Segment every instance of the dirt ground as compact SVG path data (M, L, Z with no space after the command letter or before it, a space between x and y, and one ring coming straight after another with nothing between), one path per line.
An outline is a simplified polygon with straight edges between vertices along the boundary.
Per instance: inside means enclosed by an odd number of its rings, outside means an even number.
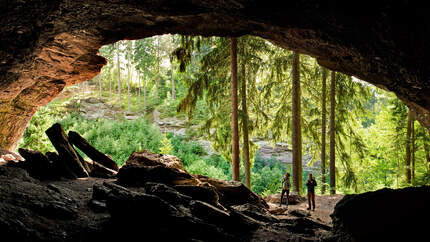
M289 218L293 216L289 213L294 213L296 218L297 213L303 214L305 216L310 217L314 219L327 225L332 226L332 221L330 215L332 213L337 202L343 198L343 195L335 194L337 195L316 195L315 200L316 206L315 211L307 211L307 205L308 207L307 201L299 204L293 205L289 205L288 210L285 209L285 203L280 208L279 205L280 204L268 203L270 207L269 210L275 216L281 218Z

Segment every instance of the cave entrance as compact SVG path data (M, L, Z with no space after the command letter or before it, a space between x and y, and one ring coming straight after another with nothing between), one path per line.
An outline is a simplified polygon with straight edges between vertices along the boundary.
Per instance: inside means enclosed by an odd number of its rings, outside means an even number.
M36 119L47 119L41 115L51 115L66 124L65 130L77 130L97 148L110 155L122 166L132 152L144 149L179 155L190 172L231 180L231 169L223 156L229 148L229 143L222 145L219 139L213 138L215 130L228 130L228 121L217 118L218 122L225 125L208 126L206 135L198 135L199 125L210 117L210 103L203 100L210 98L207 93L192 107L184 108L182 113L176 114L176 108L187 95L187 89L201 82L201 72L224 79L217 84L205 88L223 90L212 102L220 106L229 98L229 75L219 76L229 72L228 60L201 59L213 50L219 51L219 56L228 56L225 39L213 37L209 39L195 38L195 43L200 42L200 47L195 46L190 59L191 65L182 73L178 72L181 63L171 55L185 40L179 35L165 35L130 41L122 41L102 47L98 52L108 60L100 74L90 80L69 87L51 104L52 110L43 108ZM257 37L245 36L239 38L239 69L242 62L249 74L250 95L247 99L251 110L250 123L260 122L253 128L258 132L251 134L251 142L261 147L252 155L257 161L255 172L273 161L270 174L291 172L291 140L289 131L291 99L291 59L293 52L282 49L263 39ZM364 129L357 133L357 126L368 128L375 124L380 112L394 112L389 106L401 106L401 102L392 95L355 78L338 72L334 77L337 81L338 119L342 121L338 146L345 147L338 153L339 171L345 191L354 191L356 178L370 172L355 168L353 160L362 159L364 144L371 142L373 135L379 130ZM301 55L300 63L303 98L303 112L305 124L303 185L309 172L321 180L320 157L319 150L321 119L315 112L321 105L321 90L323 69L313 57ZM396 165L382 169L380 186L401 186L401 157L403 153L399 147L392 159ZM40 141L29 137L44 137L44 130L55 122L51 121L40 127L32 127L25 134L24 146L45 152L52 148L47 138L36 148L30 143ZM371 152L372 172L378 173L378 164L385 161ZM267 193L268 184L254 185L254 190L260 194ZM365 185L364 179L358 190L370 190L373 185ZM157 134L154 128L145 120L157 124L162 134ZM330 70L326 70L325 77L328 86L331 80ZM425 159L424 145L421 149L417 159ZM419 174L425 171L425 162L419 162ZM120 71L121 88L118 88L118 62ZM212 109L212 113L232 111ZM64 112L80 112L64 117ZM188 118L187 111L194 110L193 116ZM70 98L70 105L59 104ZM219 148L217 152L212 149L211 143ZM131 120L129 124L118 120L123 119ZM210 64L201 70L204 61ZM122 96L120 106L118 101L120 91ZM406 109L403 105L401 112L403 116ZM381 137L394 136L394 132ZM325 90L328 102L329 90ZM399 142L391 146L401 147ZM277 186L269 188L275 192ZM281 70L277 74L271 70ZM426 132L417 131L423 136ZM146 136L136 135L144 132ZM275 79L273 72L279 76ZM269 143L276 143L274 147Z

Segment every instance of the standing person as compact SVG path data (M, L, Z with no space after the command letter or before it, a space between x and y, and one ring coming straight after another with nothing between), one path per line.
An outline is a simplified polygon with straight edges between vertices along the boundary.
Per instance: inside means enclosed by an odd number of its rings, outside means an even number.
M282 180L282 190L281 195L280 204L279 206L281 207L284 194L285 192L286 196L286 208L288 209L289 192L291 184L290 183L290 179L289 181L290 174L287 172L284 176Z
M312 203L312 209L314 212L315 208L315 186L317 186L317 184L316 180L312 177L312 173L309 173L308 178L307 182L306 180L307 191L308 205L308 209L306 210L310 210L311 208L311 201Z

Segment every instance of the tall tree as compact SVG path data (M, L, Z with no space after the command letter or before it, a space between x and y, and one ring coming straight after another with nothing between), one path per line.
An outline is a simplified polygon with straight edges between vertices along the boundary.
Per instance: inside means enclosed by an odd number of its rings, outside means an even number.
M173 52L174 39L173 35L171 35L169 47L170 62L171 80L171 94L172 100L176 100L175 79L174 81L174 67L172 51Z
M406 138L406 155L405 159L406 167L406 184L409 185L411 184L411 139L412 119L412 113L410 109L408 111L407 127Z
M411 126L411 179L412 185L415 185L415 153L416 149L415 142L415 127L414 123L415 119L414 115L412 115Z
M118 98L119 106L120 108L121 106L121 100L122 102L121 95L121 82L120 71L121 73L120 64L120 42L119 40L116 44L117 56L117 72L118 90L118 94L119 100Z
M322 68L322 94L321 121L322 119L321 126L321 178L321 193L325 195L326 185L326 87L327 69L323 67Z
M99 86L99 98L101 101L102 97L102 74L101 72L98 76Z
M335 150L335 144L336 146L335 139L335 109L336 103L335 102L336 83L335 81L336 75L334 71L332 71L331 74L330 98L330 194L336 194L336 179Z
M132 75L131 71L132 47L132 41L128 41L127 51L128 63L128 70L127 87L127 99L128 103L127 107L127 111L130 111L130 84Z
M138 98L140 104L141 89L141 75L139 70L137 70L138 82Z
M243 144L243 152L242 152L245 171L245 186L250 189L251 189L251 167L249 151L249 144L248 123L248 119L247 96L247 83L246 85L247 80L245 63L245 59L243 56L241 66L242 77L241 84L241 92L242 112L243 118L242 122ZM243 52L245 51L245 47L243 47Z
M230 38L230 58L231 80L231 92L232 114L232 180L236 181L240 181L239 164L239 144L238 121L238 111L237 76L237 38Z
M302 147L301 140L302 142L301 133L301 99L300 76L300 72L299 68L300 58L299 53L294 52L293 58L292 75L292 122L292 136L293 170L293 189L300 194L302 189Z

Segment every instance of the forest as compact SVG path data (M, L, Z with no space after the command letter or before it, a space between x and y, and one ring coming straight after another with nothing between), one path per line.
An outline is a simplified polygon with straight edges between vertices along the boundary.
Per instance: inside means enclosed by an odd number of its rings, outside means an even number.
M319 184L317 192L321 194L345 194L371 191L386 187L395 188L424 185L430 183L430 139L428 130L420 125L415 116L394 94L362 81L352 76L328 70L320 66L314 58L278 47L270 42L259 37L245 36L234 38L163 35L137 40L125 40L102 47L98 53L108 59L100 74L88 81L67 87L57 99L37 111L26 130L18 146L45 152L54 150L44 132L54 123L59 121L66 130L75 130L84 136L93 146L112 157L121 166L133 151L145 150L178 156L188 172L221 179L241 181L253 191L261 195L267 195L279 192L281 188L281 178L286 171L292 174L294 191L303 192L307 173L312 172ZM292 153L292 161L279 161L275 156L270 159L259 157L257 140L265 140L273 144L285 142ZM112 117L87 118L82 111L87 99L93 98L117 111ZM180 120L184 122L185 134L166 132L154 123L155 118ZM199 143L199 139L209 140L215 153L211 154ZM136 115L136 119L127 119L126 115Z

